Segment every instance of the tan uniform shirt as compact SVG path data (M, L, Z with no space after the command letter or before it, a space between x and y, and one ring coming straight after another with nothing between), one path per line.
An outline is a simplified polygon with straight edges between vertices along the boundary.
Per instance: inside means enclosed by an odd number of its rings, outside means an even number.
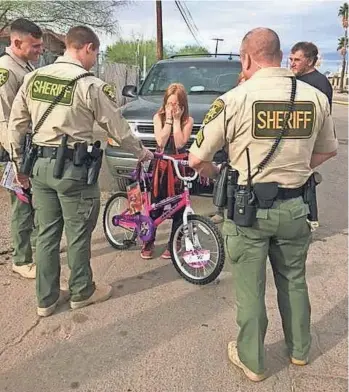
M248 176L246 147L249 147L252 176L256 171L257 167L266 156L270 150L275 138L282 128L284 115L291 92L291 71L283 68L271 67L258 70L248 81L226 93L215 101L205 118L202 127L190 149L190 153L203 161L212 161L214 154L227 144L230 163L232 167L239 171L239 185L246 185ZM261 173L254 178L253 182L278 182L281 187L296 188L304 184L312 172L310 165L312 153L329 153L336 150L338 143L327 97L320 91L301 81L297 81L297 86L295 111L289 121L289 129L276 150L273 157Z
M9 150L8 135L7 128L12 106L15 97L23 82L24 76L29 72L33 71L34 67L29 63L27 63L15 56L10 48L6 48L5 53L0 58L0 145L1 143L8 152Z
M55 106L33 138L33 143L42 146L59 146L64 133L68 135L68 147L73 148L75 142L93 142L93 126L95 121L117 142L126 150L134 154L139 158L143 157L144 149L141 143L132 132L127 122L122 116L120 110L116 105L115 98L111 86L94 76L88 76L77 81L73 86L68 88L60 102ZM34 129L55 97L59 95L65 85L77 76L87 72L77 60L73 59L67 54L58 58L55 63L41 68L27 75L14 101L9 124L9 138L11 146L10 155L15 162L19 157L21 144L29 122L32 121Z

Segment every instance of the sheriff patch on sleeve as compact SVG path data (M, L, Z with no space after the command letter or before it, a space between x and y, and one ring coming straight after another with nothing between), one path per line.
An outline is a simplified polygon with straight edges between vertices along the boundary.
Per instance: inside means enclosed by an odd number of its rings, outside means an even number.
M7 81L9 77L9 71L7 69L1 68L0 69L0 87L4 85Z
M116 99L115 91L113 87L114 86L108 85L110 84L105 84L102 89L103 93L113 102L115 103L117 102Z
M196 144L198 148L200 148L202 143L204 140L203 126L199 131L196 136Z
M215 100L211 106L203 121L203 125L205 125L212 121L213 120L224 110L225 106L225 104L223 100L219 98Z
M284 122L284 118L287 112L288 102L272 101L256 101L253 105L253 115L252 134L255 139L262 139L275 138L283 128ZM284 139L305 139L310 138L313 132L316 116L316 110L315 105L312 101L295 102L294 110L290 115L288 122L288 128L284 134Z

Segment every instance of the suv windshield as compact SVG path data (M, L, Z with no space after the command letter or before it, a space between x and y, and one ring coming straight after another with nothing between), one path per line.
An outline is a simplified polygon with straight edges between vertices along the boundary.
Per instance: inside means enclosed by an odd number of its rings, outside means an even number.
M170 84L175 82L183 84L188 94L224 93L236 86L238 77L241 70L241 66L239 62L235 61L196 61L188 62L171 62L159 63L154 66L147 77L140 91L139 95L162 95Z

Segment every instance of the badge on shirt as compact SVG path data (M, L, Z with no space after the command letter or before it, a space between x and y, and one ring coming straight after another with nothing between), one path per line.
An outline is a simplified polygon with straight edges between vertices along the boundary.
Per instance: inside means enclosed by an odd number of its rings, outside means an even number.
M214 101L205 117L203 121L203 125L206 125L213 120L224 110L225 104L223 100L219 98Z
M7 69L1 68L0 69L0 87L4 85L7 81L9 77L9 71Z
M103 93L113 102L115 103L117 102L115 93L115 89L111 85L107 84L105 84L102 89Z

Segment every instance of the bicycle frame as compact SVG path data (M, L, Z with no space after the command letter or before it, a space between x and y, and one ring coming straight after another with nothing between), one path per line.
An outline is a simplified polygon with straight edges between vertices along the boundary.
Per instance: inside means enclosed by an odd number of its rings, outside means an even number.
M184 185L184 192L180 195L169 197L157 203L150 204L150 196L147 187L147 173L145 173L142 165L141 165L137 180L143 182L144 188L142 193L143 213L134 215L127 214L128 210L124 211L121 215L117 215L113 217L113 224L129 230L136 230L137 233L140 239L144 241L149 241L154 239L154 234L158 226L162 224L166 220L172 217L178 211L184 208L183 219L184 227L186 228L188 224L188 215L194 213L190 199L189 184L197 178L198 173L191 177L183 177L179 171L178 164L182 164L183 166L187 166L187 161L178 161L166 155L156 153L155 157L159 159L165 159L173 161L177 177L183 181ZM159 218L158 216L154 221L151 217L151 213L161 208L165 209ZM167 211L165 208L166 206L171 206Z

